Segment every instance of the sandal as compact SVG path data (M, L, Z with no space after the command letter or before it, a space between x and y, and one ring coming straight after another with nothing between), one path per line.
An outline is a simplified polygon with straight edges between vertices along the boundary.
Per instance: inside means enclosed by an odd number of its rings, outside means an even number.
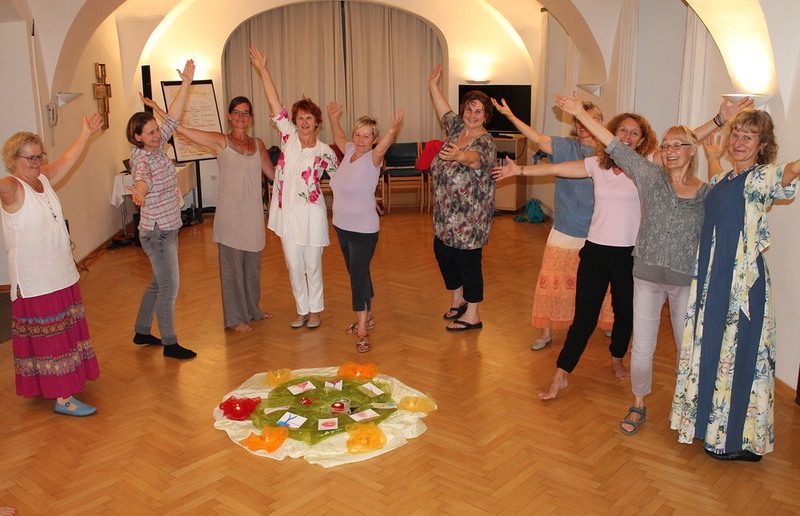
M454 320L458 319L466 312L468 307L468 303L465 303L458 307L451 307L449 311L443 315L443 318L447 320ZM455 312L455 315L450 315L449 316L450 312Z
M345 331L345 335L357 335L358 331L358 322L353 322ZM367 322L366 326L368 330L372 330L376 327L374 318L370 318Z
M371 344L369 340L369 334L363 336L359 336L356 345L356 349L359 353L363 353L367 352L371 350Z
M646 415L647 409L645 408L640 409L634 406L629 408L629 414L639 414L640 418L637 422L626 418L621 421L619 425L622 432L627 435L631 435L635 434L638 430L640 425L646 421ZM629 425L632 427L632 431L627 429L622 425Z

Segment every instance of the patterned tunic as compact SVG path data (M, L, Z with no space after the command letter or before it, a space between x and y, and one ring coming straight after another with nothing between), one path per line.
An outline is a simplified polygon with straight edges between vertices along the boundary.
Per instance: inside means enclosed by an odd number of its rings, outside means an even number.
M706 448L716 453L727 453L745 450L762 455L772 450L775 353L775 324L771 306L769 273L762 255L771 242L765 213L775 199L789 199L796 195L797 179L785 188L781 186L784 165L758 165L733 178L721 173L710 180L711 189L706 200L706 214L691 289L679 361L679 369L671 416L671 427L679 432L679 442L690 443L694 437L704 439Z
M438 155L432 161L431 170L433 181L434 204L433 215L434 233L446 246L466 250L479 248L487 244L494 210L494 193L495 183L491 173L496 159L496 147L493 137L487 133L475 138L461 150L478 152L480 156L480 166L477 170L454 161L441 160ZM444 146L455 143L466 125L461 117L451 111L443 116L443 123L447 136Z

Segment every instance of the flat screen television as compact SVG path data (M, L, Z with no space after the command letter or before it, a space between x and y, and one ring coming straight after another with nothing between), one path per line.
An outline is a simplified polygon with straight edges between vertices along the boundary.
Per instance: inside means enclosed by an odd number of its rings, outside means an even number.
M459 105L463 95L469 91L476 90L482 91L499 102L504 98L506 102L518 119L529 125L531 117L531 85L486 85L460 84L458 89ZM495 136L500 133L518 134L519 132L516 128L506 117L495 110L493 118L486 126L487 130Z

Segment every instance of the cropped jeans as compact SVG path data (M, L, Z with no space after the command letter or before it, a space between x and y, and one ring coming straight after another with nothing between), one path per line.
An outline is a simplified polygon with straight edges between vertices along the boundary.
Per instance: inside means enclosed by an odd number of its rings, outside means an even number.
M178 343L174 325L174 306L180 285L178 251L178 235L179 229L169 230L162 230L156 226L152 231L140 231L140 239L142 247L151 262L152 272L152 279L142 298L135 325L135 333L150 334L154 315L157 319L160 336L163 345L170 345Z

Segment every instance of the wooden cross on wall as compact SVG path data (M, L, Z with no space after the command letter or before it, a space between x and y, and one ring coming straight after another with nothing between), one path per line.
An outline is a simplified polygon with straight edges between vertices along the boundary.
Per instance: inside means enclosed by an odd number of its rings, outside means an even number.
M98 111L103 118L103 129L109 129L109 119L108 115L109 111L109 99L111 96L111 85L106 83L106 75L105 64L95 63L95 71L97 82L93 84L93 96L98 102Z

